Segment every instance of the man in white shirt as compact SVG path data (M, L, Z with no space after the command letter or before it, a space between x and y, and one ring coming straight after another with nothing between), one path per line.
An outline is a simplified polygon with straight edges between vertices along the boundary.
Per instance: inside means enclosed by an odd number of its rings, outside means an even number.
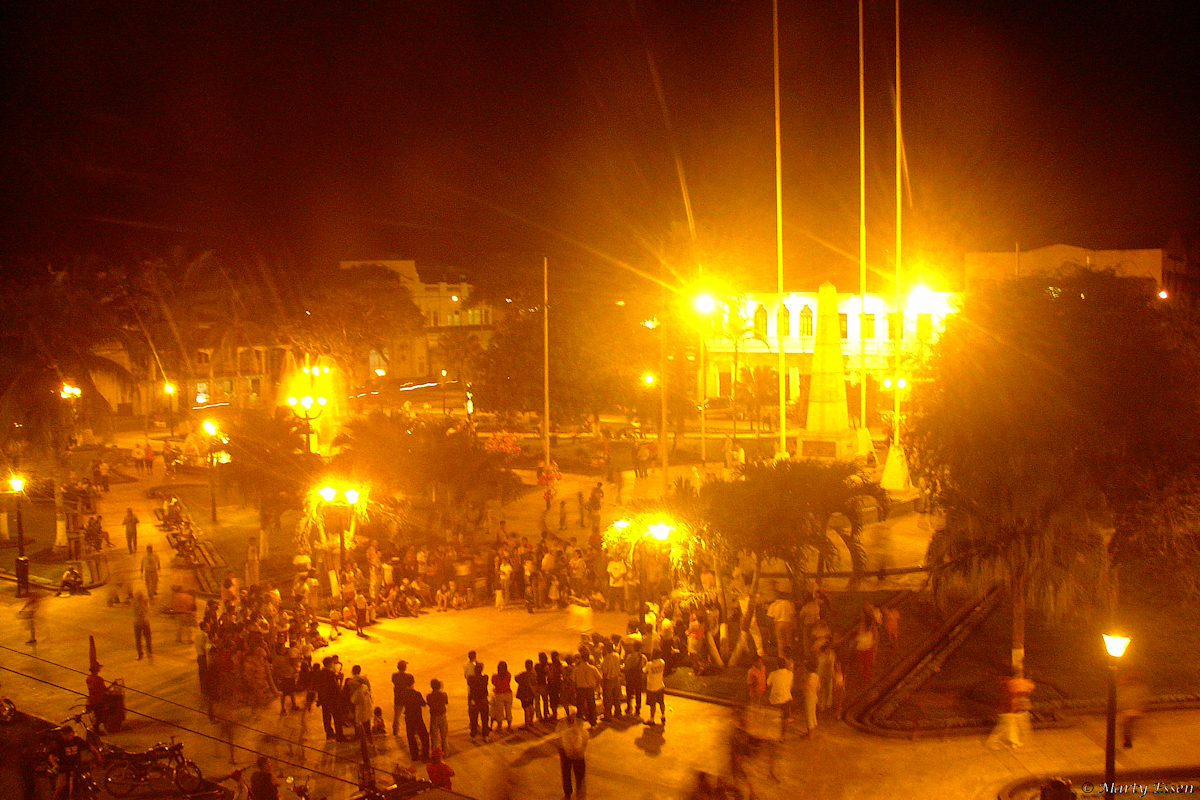
M776 644L780 655L790 655L794 640L795 630L796 610L794 604L791 600L781 596L770 604L768 608L768 616L775 622Z
M783 658L776 669L769 673L767 677L767 697L769 705L778 709L784 726L786 726L789 708L792 702L792 689L794 677L791 658Z
M559 737L559 749L561 773L564 796L570 798L573 792L571 776L574 772L574 789L582 794L586 770L585 753L590 734L573 707L567 707L567 717L559 722L556 729Z
M609 585L608 602L610 607L625 612L624 598L627 573L628 569L625 563L621 559L615 557L608 561L606 569L609 577Z

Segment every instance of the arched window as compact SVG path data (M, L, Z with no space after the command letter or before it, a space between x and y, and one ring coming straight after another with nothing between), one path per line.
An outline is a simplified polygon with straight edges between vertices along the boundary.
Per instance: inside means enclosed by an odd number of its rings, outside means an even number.
M766 310L762 305L757 305L753 318L754 329L757 334L764 337L768 334L767 325L768 316Z
M802 309L799 315L800 321L800 336L813 336L813 314L809 306L805 305Z
M777 313L777 335L786 337L791 336L790 310L785 305L781 304Z

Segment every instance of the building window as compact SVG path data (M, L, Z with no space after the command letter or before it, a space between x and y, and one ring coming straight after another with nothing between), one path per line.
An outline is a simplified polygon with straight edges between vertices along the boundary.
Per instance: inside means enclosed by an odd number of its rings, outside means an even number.
M790 310L782 303L777 313L777 336L785 337L791 337Z
M490 309L485 308L482 313L483 315L483 325L492 325L492 314Z
M876 338L875 323L875 314L862 314L860 318L860 337L863 339L872 339Z
M896 313L888 314L888 331L889 339L896 341L903 339L903 325L904 323L903 314Z
M843 313L838 315L839 323L840 338L844 340L848 339L848 315Z
M929 341L932 337L932 315L929 313L918 313L916 321L916 339L921 342Z
M758 304L753 316L753 322L755 333L764 338L767 334L767 313L764 307Z
M196 352L196 364L209 364L211 360L211 351L201 350Z
M813 336L813 313L806 304L802 309L799 315L800 321L800 330L799 332L801 336Z

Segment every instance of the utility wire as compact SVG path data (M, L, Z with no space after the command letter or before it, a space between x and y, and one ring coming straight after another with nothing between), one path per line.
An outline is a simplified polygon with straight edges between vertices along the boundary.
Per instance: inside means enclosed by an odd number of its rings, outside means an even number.
M282 763L342 782L357 785L355 781L320 771L316 769L240 745L234 745L240 749L260 755L266 755ZM229 744L225 739L187 727L182 724L161 719L148 714L131 709L126 709L130 713L224 744ZM34 676L6 666L0 666L0 669L49 685L71 694L86 697L86 693L57 684L52 681ZM81 671L31 654L22 652L6 646L0 645L2 649L78 674L86 674ZM204 711L187 706L181 703L130 687L124 687L128 690L199 714L205 714ZM285 741L281 737L223 717L213 717L218 721L237 726L270 738ZM335 760L348 762L357 766L361 764L357 760L334 754ZM297 746L310 750L317 750L324 755L328 755L324 750L301 744ZM372 769L380 770L372 764Z

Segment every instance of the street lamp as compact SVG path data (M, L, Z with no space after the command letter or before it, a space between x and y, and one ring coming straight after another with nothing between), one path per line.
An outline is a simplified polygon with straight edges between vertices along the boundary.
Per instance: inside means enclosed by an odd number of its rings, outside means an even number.
M700 388L700 429L701 435L700 452L702 466L706 465L707 455L706 417L707 393L706 344L705 327L703 322L700 327L700 349L699 358ZM717 302L712 295L704 293L697 296L693 301L696 311L705 318L716 310Z
M218 423L210 418L202 423L202 428L209 439L208 448L208 472L210 495L211 522L215 524L218 522L216 497L215 492L215 476L216 462L215 455L217 443L227 441L226 437L221 435Z
M350 521L349 525L352 538L354 533L356 521L356 515L355 511L360 502L365 502L365 491L352 487L348 487L341 490L341 494L345 502L344 504L350 509ZM318 496L327 504L334 504L338 497L339 491L335 486L327 485L317 491ZM344 572L346 551L346 526L339 526L339 542L340 546L339 573Z
M300 397L288 396L287 402L294 415L305 422L305 429L306 449L312 453L311 442L311 435L312 431L311 422L320 416L328 402L326 397L320 396L305 395ZM311 413L314 406L317 408L316 413Z
M15 565L17 584L16 597L26 597L29 593L29 562L24 551L24 543L22 509L22 502L25 483L24 479L16 475L9 477L9 486L16 499L16 518L18 541L18 554Z
M1112 800L1112 788L1115 778L1115 746L1117 699L1117 674L1119 659L1123 656L1130 641L1127 636L1103 634L1103 638L1108 657L1108 700L1106 726L1105 771L1104 795L1106 800Z

